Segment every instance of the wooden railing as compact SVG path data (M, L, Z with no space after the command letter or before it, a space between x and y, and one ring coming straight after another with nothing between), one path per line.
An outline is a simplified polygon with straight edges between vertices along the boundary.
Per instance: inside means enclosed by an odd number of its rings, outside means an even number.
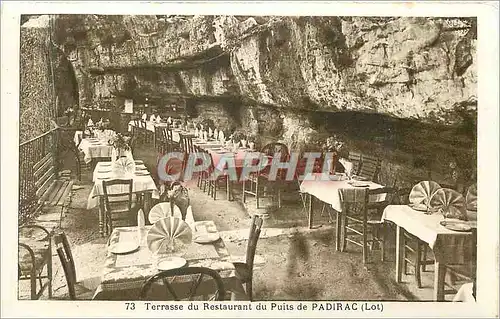
M19 217L21 221L29 217L34 211L37 204L37 188L35 177L35 167L37 163L50 153L54 164L56 166L57 166L56 156L58 141L58 128L53 128L45 133L20 144L19 151ZM57 173L57 167L55 168L55 173Z

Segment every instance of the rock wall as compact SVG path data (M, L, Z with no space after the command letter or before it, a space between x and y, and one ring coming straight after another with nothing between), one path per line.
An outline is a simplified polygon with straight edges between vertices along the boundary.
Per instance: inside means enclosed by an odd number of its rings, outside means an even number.
M21 143L35 137L49 130L50 126L50 119L54 117L55 112L53 91L49 57L49 45L48 41L50 33L48 20L46 16L33 19L24 24L21 28L20 35L20 108L19 126L20 142Z

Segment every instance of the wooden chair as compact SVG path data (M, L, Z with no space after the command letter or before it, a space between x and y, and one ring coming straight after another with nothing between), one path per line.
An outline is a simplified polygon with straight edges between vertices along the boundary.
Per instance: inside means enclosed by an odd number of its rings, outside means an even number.
M215 201L217 198L217 191L221 188L221 184L225 186L227 197L228 200L232 200L232 195L231 182L228 175L223 173L219 171L216 177L214 179L214 173L216 170L211 154L207 151L201 148L196 147L199 153L203 153L210 161L208 169L202 172L198 176L198 180L197 184L204 192L208 190L208 195L212 197Z
M445 280L445 290L445 294L457 294L459 287L465 283L476 283L477 259L477 229L473 227L470 238L462 237L460 243L455 242L463 248L459 253L464 255L464 262L457 264L446 264L446 273L449 278L448 282ZM474 291L474 299L476 297Z
M250 230L246 253L246 262L244 263L237 262L233 263L236 271L236 275L245 286L246 293L251 302L253 299L253 267L257 244L260 235L263 222L262 218L256 215L253 215Z
M285 180L286 170L279 169L275 180L273 181L269 180L269 174L270 168L268 167L258 172L250 173L246 180L244 179L242 184L243 192L242 199L245 204L246 200L246 196L249 195L255 196L256 200L256 208L259 208L259 201L264 195L261 193L260 186L271 186L276 187L277 185L276 193L272 196L277 198L278 208L281 208L281 182ZM272 157L279 153L281 162L285 162L288 161L290 156L288 148L285 144L272 142L266 145L262 148L260 152L268 156ZM250 189L246 189L246 183L250 182Z
M183 267L174 269L163 271L147 279L143 285L140 294L140 300L159 300L164 301L172 299L176 301L198 299L203 296L207 300L212 300L223 301L225 296L225 290L223 282L218 272L212 269L204 267Z
M408 274L408 266L413 265L413 272L415 279L418 288L422 288L421 277L421 272L426 272L426 266L434 263L434 260L428 258L428 245L420 239L412 234L405 231L403 231L403 270L404 274ZM404 188L397 188L391 204L398 205L405 205L409 204L409 195L411 191L411 187L406 187Z
M363 263L366 264L368 260L368 245L373 250L375 244L381 244L381 260L384 261L385 248L383 235L381 239L378 233L379 229L382 225L381 218L378 213L384 205L386 206L390 203L386 200L392 197L394 189L390 187L383 187L378 189L354 188L339 189L340 200L342 204L341 221L341 243L340 251L344 251L348 242L356 245L362 247L363 257ZM385 200L374 202L370 201L370 196L382 196L385 195ZM373 228L371 239L368 238L368 227ZM354 238L361 235L362 241Z
M95 290L96 286L89 289L83 286L83 284L77 282L77 278L75 264L73 256L69 242L65 233L61 232L61 233L55 235L54 240L56 247L57 253L59 257L65 276L68 289L69 297L72 300L91 300Z
M52 269L52 233L42 226L36 225L24 225L19 228L18 259L18 280L30 280L30 300L38 300L43 293L47 288L49 300L52 296L52 280L53 276ZM23 234L23 231L37 230L44 236L38 240L33 239L34 233ZM39 287L37 289L37 279L39 283ZM44 284L41 279L45 280Z
M109 234L111 234L114 227L114 223L125 221L119 226L132 226L136 224L133 212L136 208L136 204L133 200L133 180L129 179L125 180L121 179L114 179L116 180L103 181L103 185L105 216L106 226ZM108 189L112 187L117 187L125 191L116 192L110 193Z
M361 165L359 169L358 175L367 179L374 182L378 182L378 177L381 167L381 160L378 158L367 155L362 155L361 160Z
M167 127L163 127L162 130L162 154L163 154L180 150L179 149L179 144L174 142L173 139L173 134L171 128Z
M353 151L349 152L348 159L353 165L353 170L352 174L355 175L356 175L360 172L361 162L361 153L357 152L351 152Z

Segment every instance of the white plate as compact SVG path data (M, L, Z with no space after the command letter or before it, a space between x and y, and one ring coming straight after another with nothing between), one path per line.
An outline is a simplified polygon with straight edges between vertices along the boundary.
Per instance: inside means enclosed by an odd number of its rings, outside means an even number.
M138 243L136 242L129 241L125 241L123 242L119 242L115 244L110 245L108 249L111 252L115 254L124 254L132 252L138 249L139 247Z
M352 181L350 184L355 187L365 187L369 186L369 183L368 182L360 181Z
M107 173L111 172L111 170L98 170L98 173Z
M184 267L187 263L185 259L180 257L176 257L172 256L173 257L167 257L163 259L158 262L157 269L162 271Z
M445 220L440 222L441 225L446 228L455 231L464 232L468 232L472 230L472 228L470 224L466 221L454 220Z
M212 243L218 240L220 237L219 233L203 233L201 234L196 234L194 235L194 239L193 241L200 244L211 243Z

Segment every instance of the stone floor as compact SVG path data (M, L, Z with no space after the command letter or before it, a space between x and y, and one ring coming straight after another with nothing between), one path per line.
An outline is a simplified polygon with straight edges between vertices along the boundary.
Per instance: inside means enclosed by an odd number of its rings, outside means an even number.
M335 225L331 223L327 212L321 212L320 207L316 215L314 229L307 229L307 216L297 191L291 191L284 194L284 205L279 209L267 207L256 211L254 202L250 199L244 206L240 200L241 190L235 188L235 201L227 201L222 191L221 196L215 201L192 184L188 184L193 212L195 220L213 220L219 229L231 255L244 258L251 213L265 214L264 226L257 248L256 263L260 266L255 270L254 281L254 300L366 300L407 301L432 300L433 276L432 267L422 275L423 288L417 289L412 275L403 276L403 283L395 283L394 234L392 230L388 237L386 260L381 263L378 251L374 253L371 264L363 265L360 249L349 247L347 252L335 252ZM96 209L86 210L87 199L91 188L91 167L83 164L82 181L75 184L71 206L62 219L61 227L67 234L71 242L73 254L76 262L77 280L86 282L91 287L97 285L106 254L105 245L106 239L101 237L98 231L98 215ZM53 264L55 268L53 286L54 298L67 298L67 287L57 254L54 254ZM137 151L135 158L143 159L150 170L155 161L145 147ZM48 212L37 219L56 225L59 221L59 212ZM27 282L20 284L21 299L27 296ZM74 165L69 158L65 165L74 172ZM452 299L453 295L447 295L447 299Z

